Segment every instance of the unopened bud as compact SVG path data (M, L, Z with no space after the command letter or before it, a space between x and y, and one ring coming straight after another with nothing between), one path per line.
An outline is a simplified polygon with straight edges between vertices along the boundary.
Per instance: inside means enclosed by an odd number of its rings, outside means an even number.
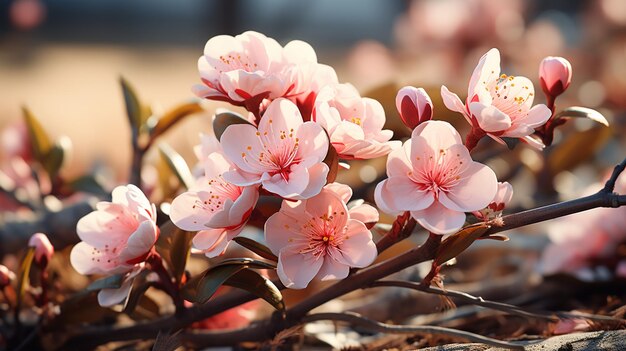
M570 63L565 58L548 56L548 57L544 58L540 65L539 72L541 87L545 94L552 97L556 97L563 93L570 85L572 76L572 68Z
M10 284L11 281L15 279L15 274L11 271L5 266L4 265L0 265L0 289L1 289Z
M35 261L40 267L45 268L50 261L52 256L54 253L54 248L45 234L41 233L36 233L30 238L28 246L35 248Z
M433 105L431 99L424 89L407 86L399 90L396 97L396 106L399 113L404 124L411 129L413 129L424 122L432 119L433 113Z

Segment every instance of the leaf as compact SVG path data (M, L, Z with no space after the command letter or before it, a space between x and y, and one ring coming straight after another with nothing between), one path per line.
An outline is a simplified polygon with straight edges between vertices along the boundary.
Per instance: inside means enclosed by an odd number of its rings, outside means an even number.
M443 241L438 249L435 261L437 265L441 265L447 261L455 257L468 248L471 244L485 233L491 226L484 223L479 223L477 224L471 225L464 228L458 232L452 235Z
M159 149L161 157L167 162L167 164L179 180L183 186L188 189L192 187L194 183L194 179L190 170L188 166L183 157L170 147L166 144L160 144Z
M107 191L103 185L104 181L100 173L95 173L81 176L67 183L72 190L79 192L85 192L104 197L110 195L110 191Z
M160 308L158 303L153 299L145 294L141 294L138 298L138 302L135 309L127 314L134 320L153 320L159 317L160 313Z
M182 230L178 228L174 231L171 247L169 255L170 268L177 284L180 284L185 271L186 264L190 254L191 242L193 235L193 233Z
M520 142L520 139L518 138L502 137L501 139L504 141L507 146L509 150L513 150Z
M205 274L208 270L188 279L185 285L181 289L181 296L186 300L191 301L195 301L196 299L198 288L199 282L203 279Z
M270 249L266 246L261 244L254 240L244 237L239 236L232 239L237 243L247 249L266 259L276 262L278 261L278 257L272 253Z
M17 286L17 303L16 310L20 311L19 310L23 300L25 292L29 282L30 269L31 269L35 254L35 247L29 247L25 254L21 262L20 267Z
M240 115L233 112L221 112L223 113L218 113L215 117L213 121L213 130L215 135L218 140L220 140L221 136L228 126L238 124L246 124L253 125L249 121Z
M494 234L492 235L486 236L478 238L478 240L488 240L486 239L500 241L504 242L509 240L509 237L505 235L499 234Z
M572 169L586 161L594 155L609 139L612 133L611 129L598 127L570 135L559 144L555 146L548 158L549 165L551 173L555 175L562 171Z
M47 134L43 128L40 123L32 113L27 107L22 107L23 113L26 123L30 139L32 149L34 156L36 160L43 164L44 159L49 152L51 148L51 142Z
M230 258L222 261L215 266L214 267L229 265L243 265L248 266L252 268L263 269L276 269L275 264L254 259L250 258Z
M285 304L280 290L275 286L273 282L255 271L248 269L243 269L232 276L223 284L245 290L252 293L268 302L275 308L282 311L285 309Z
M168 111L159 118L151 129L150 134L151 138L154 139L164 133L177 123L186 117L193 114L198 113L204 111L198 102L190 102L188 103L182 104ZM152 118L147 122L151 123Z
M93 282L88 286L86 288L87 291L98 291L104 289L118 289L121 287L124 280L124 274L116 274L114 275L99 279Z
M42 161L43 166L51 178L55 178L63 165L67 155L71 149L71 141L67 138L59 138L49 150Z
M326 156L323 162L329 167L329 171L327 175L326 182L331 183L335 181L338 172L339 166L339 158L338 154L333 146L329 143L328 151Z
M590 119L596 122L608 127L609 123L605 117L599 112L595 110L589 108L577 106L572 106L561 111L556 114L552 119L555 120L565 117L586 118Z
M132 284L133 284L129 295L127 299L125 300L123 308L123 313L131 314L135 309L140 302L141 298L150 287L155 284L152 282L147 282L146 277L152 272L148 270L144 270L137 275L134 279Z
M213 296L220 286L224 284L230 277L248 267L244 265L226 264L214 267L208 270L202 279L198 283L197 288L197 292L192 301L201 303L205 303Z
M142 107L139 99L135 91L125 78L120 77L120 82L122 89L125 103L126 111L129 123L134 134L138 134L141 127L144 121Z

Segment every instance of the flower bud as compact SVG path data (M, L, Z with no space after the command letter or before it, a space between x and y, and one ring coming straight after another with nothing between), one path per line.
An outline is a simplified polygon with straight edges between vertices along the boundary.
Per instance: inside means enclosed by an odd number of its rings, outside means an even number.
M40 267L45 268L50 261L52 256L54 253L54 248L45 234L41 233L36 233L30 238L28 246L35 248L35 261Z
M474 212L474 215L478 218L484 220L489 220L501 216L501 213L511 200L513 193L513 189L510 183L506 182L498 182L497 192L492 200L488 206L482 210Z
M9 285L12 280L15 279L15 274L11 271L5 266L4 265L0 265L0 289L4 288L5 286Z
M565 58L548 56L548 57L544 58L540 65L539 72L541 87L545 94L554 98L560 95L569 87L572 76L572 70L571 65Z
M424 89L407 86L399 90L396 97L396 106L399 113L404 124L411 129L413 129L424 122L432 119L433 113L433 105L431 99Z

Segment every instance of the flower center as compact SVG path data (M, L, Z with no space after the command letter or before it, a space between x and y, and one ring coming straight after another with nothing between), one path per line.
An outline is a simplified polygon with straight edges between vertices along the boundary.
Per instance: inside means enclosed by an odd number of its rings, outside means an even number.
M196 200L193 206L193 208L199 207L208 212L215 212L221 209L226 199L234 201L242 194L242 188L225 181L221 175L208 181L209 189L200 200Z
M222 67L213 66L215 69L221 73L228 71L236 70L240 69L249 72L253 72L257 70L258 64L251 61L249 57L244 54L243 58L241 53L232 52L228 54L222 55L219 58Z
M502 74L498 79L491 83L488 89L493 99L492 104L502 112L508 115L513 120L527 113L528 107L524 104L528 101L532 101L534 94L530 91L530 87L525 85L521 87L516 87L515 77Z
M440 192L447 193L460 182L464 163L459 153L453 154L450 150L440 149L438 154L427 156L427 164L422 169L418 175L411 171L407 174L414 182L418 184L421 190L432 192L437 200ZM422 157L417 157L417 161L421 161Z
M289 177L292 167L300 162L300 157L298 153L299 147L299 138L295 137L295 133L294 129L273 131L272 122L270 118L270 130L262 133L257 130L256 135L260 141L261 149L255 149L252 145L246 146L246 152L242 152L242 158L252 167L256 169L261 173L267 172L272 176L279 174L285 181L289 181Z
M305 237L308 242L306 246L299 251L302 254L310 253L316 258L322 257L330 253L328 252L333 248L337 248L347 239L344 235L348 227L344 226L338 226L335 222L335 217L339 213L335 211L331 215L325 214L318 217L310 217L309 221L302 225L301 232ZM345 214L342 210L341 216Z

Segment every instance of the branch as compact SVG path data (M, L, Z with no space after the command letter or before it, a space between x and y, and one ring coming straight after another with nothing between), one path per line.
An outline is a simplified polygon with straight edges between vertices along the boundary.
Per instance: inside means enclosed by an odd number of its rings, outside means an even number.
M485 300L481 297L473 296L467 293L450 290L445 290L433 287L425 287L418 283L403 281L378 281L369 285L369 287L401 287L429 293L451 297L458 298L471 304L481 306L519 316L529 318L546 320L550 322L557 322L561 318L583 318L605 322L625 322L625 320L608 316L578 313L558 312L553 312L554 316L545 314L528 312L517 306L499 302Z

